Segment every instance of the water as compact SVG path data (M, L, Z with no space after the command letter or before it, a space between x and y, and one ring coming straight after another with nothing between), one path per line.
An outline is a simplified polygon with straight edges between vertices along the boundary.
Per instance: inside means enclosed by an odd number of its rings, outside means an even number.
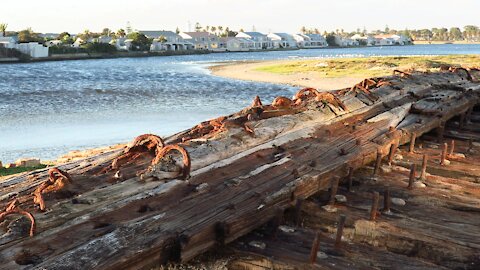
M289 96L297 90L293 87L273 84L240 81L212 76L206 67L217 62L321 57L360 57L390 55L436 55L459 54L480 54L480 45L414 45L416 46L308 50L246 53L229 53L202 55L121 59L91 60L0 65L0 161L9 162L21 157L38 157L42 159L53 159L71 150L90 148L129 141L137 135L145 133L153 133L166 136L190 127L203 120L234 112L250 104L255 95L260 95L267 102L279 95Z

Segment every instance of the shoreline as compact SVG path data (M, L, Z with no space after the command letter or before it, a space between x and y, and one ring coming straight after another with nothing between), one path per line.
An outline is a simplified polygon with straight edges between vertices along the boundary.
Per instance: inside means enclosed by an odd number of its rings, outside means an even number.
M220 77L246 81L280 84L288 85L296 87L311 87L326 91L334 90L349 87L361 81L361 78L352 77L330 78L322 78L320 74L314 72L298 73L282 75L259 71L254 70L262 66L287 64L298 61L298 59L290 60L260 60L240 63L235 61L222 63L208 67L212 75Z

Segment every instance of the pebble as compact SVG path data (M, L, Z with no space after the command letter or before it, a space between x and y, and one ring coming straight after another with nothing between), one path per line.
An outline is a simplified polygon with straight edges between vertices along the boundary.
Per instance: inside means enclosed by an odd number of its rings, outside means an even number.
M317 259L327 259L328 257L329 256L325 253L321 251L317 252Z
M390 173L392 172L392 168L389 166L381 166L381 169L382 173Z
M419 188L425 188L426 186L423 182L419 181L415 181L413 184L414 187Z
M199 185L194 189L198 192L201 192L207 190L208 188L208 183L203 183Z
M337 212L337 208L333 206L329 205L325 205L321 207L323 208L323 209L328 212L331 213Z
M256 248L262 249L262 250L266 248L266 244L262 242L258 241L253 241L249 242L249 245Z
M451 162L450 161L446 159L445 161L444 159L443 165L445 165L446 166L451 164Z
M392 198L391 200L392 204L399 206L404 206L406 205L406 201L400 198Z
M340 203L346 203L347 201L347 200L346 196L342 195L335 195L335 200Z
M472 144L473 146L480 147L480 143L478 142L472 142Z
M286 233L294 233L295 231L295 229L291 227L283 225L282 225L278 227L279 229L280 230Z
M395 161L396 160L403 160L404 157L402 156L404 155L396 154L394 156Z

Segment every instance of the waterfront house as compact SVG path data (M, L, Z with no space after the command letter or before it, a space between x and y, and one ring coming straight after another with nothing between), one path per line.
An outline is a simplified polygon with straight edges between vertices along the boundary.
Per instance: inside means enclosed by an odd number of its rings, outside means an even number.
M326 40L322 35L318 34L295 34L293 36L297 43L298 47L303 48L321 48L329 46Z
M351 38L344 37L337 35L335 37L335 42L338 46L342 47L359 46L359 44L360 44L358 40L355 40Z
M26 43L22 43L18 44L18 38L15 36L11 36L7 37L0 37L0 46L11 49L15 49L26 55L30 56L32 58L41 58L48 57L49 55L49 48L44 46L42 44L35 42Z
M83 44L87 43L81 38L77 38L71 46L74 48L80 48Z
M252 40L244 38L232 37L228 37L224 38L220 38L220 46L221 48L225 48L226 51L235 52L248 51L255 50L255 42Z
M381 45L387 45L385 46L392 45L406 45L411 44L411 40L407 37L402 35L388 34L385 34L381 35L377 35L373 37L377 40L377 43Z
M122 51L126 51L130 50L132 43L133 40L125 38L126 37L120 37L111 41L110 44L116 47L117 50Z
M293 36L286 33L271 33L267 35L272 41L274 49L275 48L297 48L297 43L293 37Z
M152 44L150 48L151 51L172 51L191 50L194 46L190 43L186 41L179 35L174 32L170 31L142 31L144 30L138 32L144 34L148 38L153 39Z
M220 48L219 43L219 38L215 35L212 34L208 32L181 32L179 35L186 41L193 45L194 49L199 50L210 50L214 51L221 50L224 48Z
M60 40L50 40L48 41L47 41L44 43L46 47L58 46L64 43Z
M351 39L358 41L360 45L373 46L375 45L376 41L377 40L373 37L368 35L366 36L365 36L358 34L356 34L352 36Z
M270 38L266 35L259 32L239 32L236 36L237 38L241 38L250 40L254 42L253 50L260 50L271 49L273 48L273 44Z

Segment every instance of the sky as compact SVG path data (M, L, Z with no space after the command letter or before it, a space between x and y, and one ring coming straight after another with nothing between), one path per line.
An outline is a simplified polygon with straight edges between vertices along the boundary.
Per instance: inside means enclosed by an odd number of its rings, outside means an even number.
M177 26L183 31L188 31L190 24L192 32L196 21L203 25L228 26L235 30L242 28L246 31L251 31L254 25L257 31L266 32L298 32L301 26L316 28L329 31L340 29L354 32L357 28L371 30L384 29L386 25L395 29L413 29L456 26L461 27L471 24L480 26L480 0L331 0L327 1L319 0L170 0L85 0L78 1L60 0L32 0L12 1L2 0L0 7L0 23L8 23L8 30L17 31L31 27L35 32L52 33L66 32L79 33L87 29L94 32L99 32L106 27L115 30L126 27L128 21L133 29L144 30L175 30Z

